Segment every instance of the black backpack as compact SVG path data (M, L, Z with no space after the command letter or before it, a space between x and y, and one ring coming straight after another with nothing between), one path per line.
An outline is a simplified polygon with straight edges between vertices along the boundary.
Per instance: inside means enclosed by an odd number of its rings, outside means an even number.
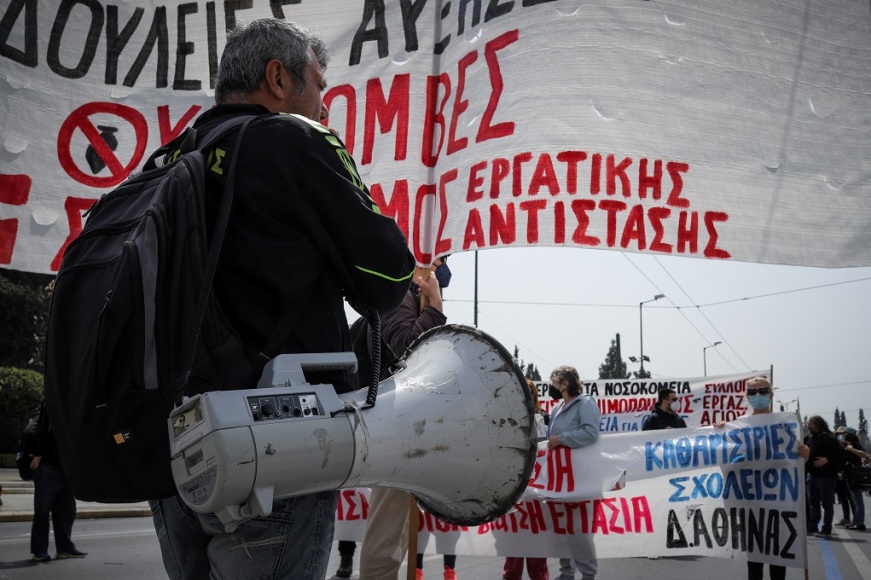
M217 306L208 298L232 204L236 161L245 128L254 116L236 117L210 132L200 147L195 149L196 131L192 128L160 151L177 149L181 155L160 168L150 161L145 170L102 197L89 211L85 228L67 249L53 289L46 340L45 399L66 477L75 495L79 500L113 502L166 498L176 493L170 467L168 416L173 404L185 393L195 356L214 348L199 333L215 320ZM204 213L206 160L203 153L232 131L239 129L216 222L207 232Z

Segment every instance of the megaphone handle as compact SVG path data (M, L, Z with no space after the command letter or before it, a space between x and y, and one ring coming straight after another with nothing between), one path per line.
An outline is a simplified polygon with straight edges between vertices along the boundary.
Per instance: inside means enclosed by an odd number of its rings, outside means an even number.
M410 500L408 523L408 531L407 580L416 580L417 541L419 521L419 512L415 498L409 494L409 502Z
M415 268L414 277L415 281L418 277L422 277L425 281L428 280L431 274L431 271L429 267L425 268L424 267L416 266ZM420 294L420 313L424 310L428 304L428 299L422 291Z

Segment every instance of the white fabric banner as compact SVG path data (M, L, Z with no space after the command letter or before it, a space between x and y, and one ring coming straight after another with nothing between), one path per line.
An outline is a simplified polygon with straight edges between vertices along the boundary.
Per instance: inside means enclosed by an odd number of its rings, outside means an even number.
M631 542L633 556L702 556L765 562L800 568L806 567L806 524L804 504L804 465L798 454L802 428L796 414L780 413L736 419L721 429L706 427L603 435L597 444L579 449L558 448L549 452L541 445L534 477L517 509L488 524L476 527L462 527L443 522L429 514L420 514L419 550L431 553L490 556L567 557L584 558L586 542L578 542L580 536L592 537L598 559L626 557L627 540ZM366 490L342 490L335 538L361 541L366 510Z
M584 391L595 399L602 414L599 432L608 433L641 430L657 401L659 390L668 388L676 391L679 400L671 407L684 418L688 426L705 426L724 421L729 421L745 415L749 410L745 396L745 383L750 378L762 376L770 380L770 370L736 374L673 379L600 379L584 382ZM543 408L548 412L559 402L548 395L549 381L536 383L539 390L539 398Z
M646 2L637 0L232 0L228 1L0 0L0 267L47 273L57 271L64 248L81 229L83 211L142 164L145 154L177 135L213 102L211 80L228 30L241 20L273 16L297 21L322 35L333 51L325 100L332 112L329 124L341 133L374 197L405 231L418 262L429 263L435 254L514 246L565 246L728 260L834 267L871 265L871 175L864 169L871 152L871 45L868 41L871 13L865 0L695 0Z

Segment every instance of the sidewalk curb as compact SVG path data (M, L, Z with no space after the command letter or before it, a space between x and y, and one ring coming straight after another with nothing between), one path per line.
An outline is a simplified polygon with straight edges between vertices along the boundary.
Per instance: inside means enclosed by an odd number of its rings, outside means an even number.
M0 522L30 522L33 518L33 495L35 491L33 482L20 480L17 470L4 468L0 472L0 484L2 491L0 498L4 504L0 509ZM147 502L112 503L104 503L76 500L76 519L83 519L135 517L151 517L152 513Z
M109 518L134 517L151 517L153 512L148 508L137 507L129 508L96 510L88 509L78 510L76 514L76 520L86 519ZM0 510L0 522L25 522L32 521L33 515L32 511L6 511Z

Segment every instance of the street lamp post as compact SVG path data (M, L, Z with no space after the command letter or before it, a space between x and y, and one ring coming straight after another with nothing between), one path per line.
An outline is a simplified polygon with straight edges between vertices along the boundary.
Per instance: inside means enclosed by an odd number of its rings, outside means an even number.
M644 378L644 365L645 357L643 353L643 305L647 303L655 301L665 297L665 294L657 294L652 299L645 301L639 302L639 311L640 333L640 375Z
M786 402L781 401L777 400L780 404L780 411L783 412L789 412L789 406L793 403L797 402L799 400L797 399L793 399L793 400Z
M721 344L721 341L717 341L712 344L705 347L703 347L703 354L704 372L704 376L707 376L706 363L706 351L708 348L712 348L717 346L717 345Z

